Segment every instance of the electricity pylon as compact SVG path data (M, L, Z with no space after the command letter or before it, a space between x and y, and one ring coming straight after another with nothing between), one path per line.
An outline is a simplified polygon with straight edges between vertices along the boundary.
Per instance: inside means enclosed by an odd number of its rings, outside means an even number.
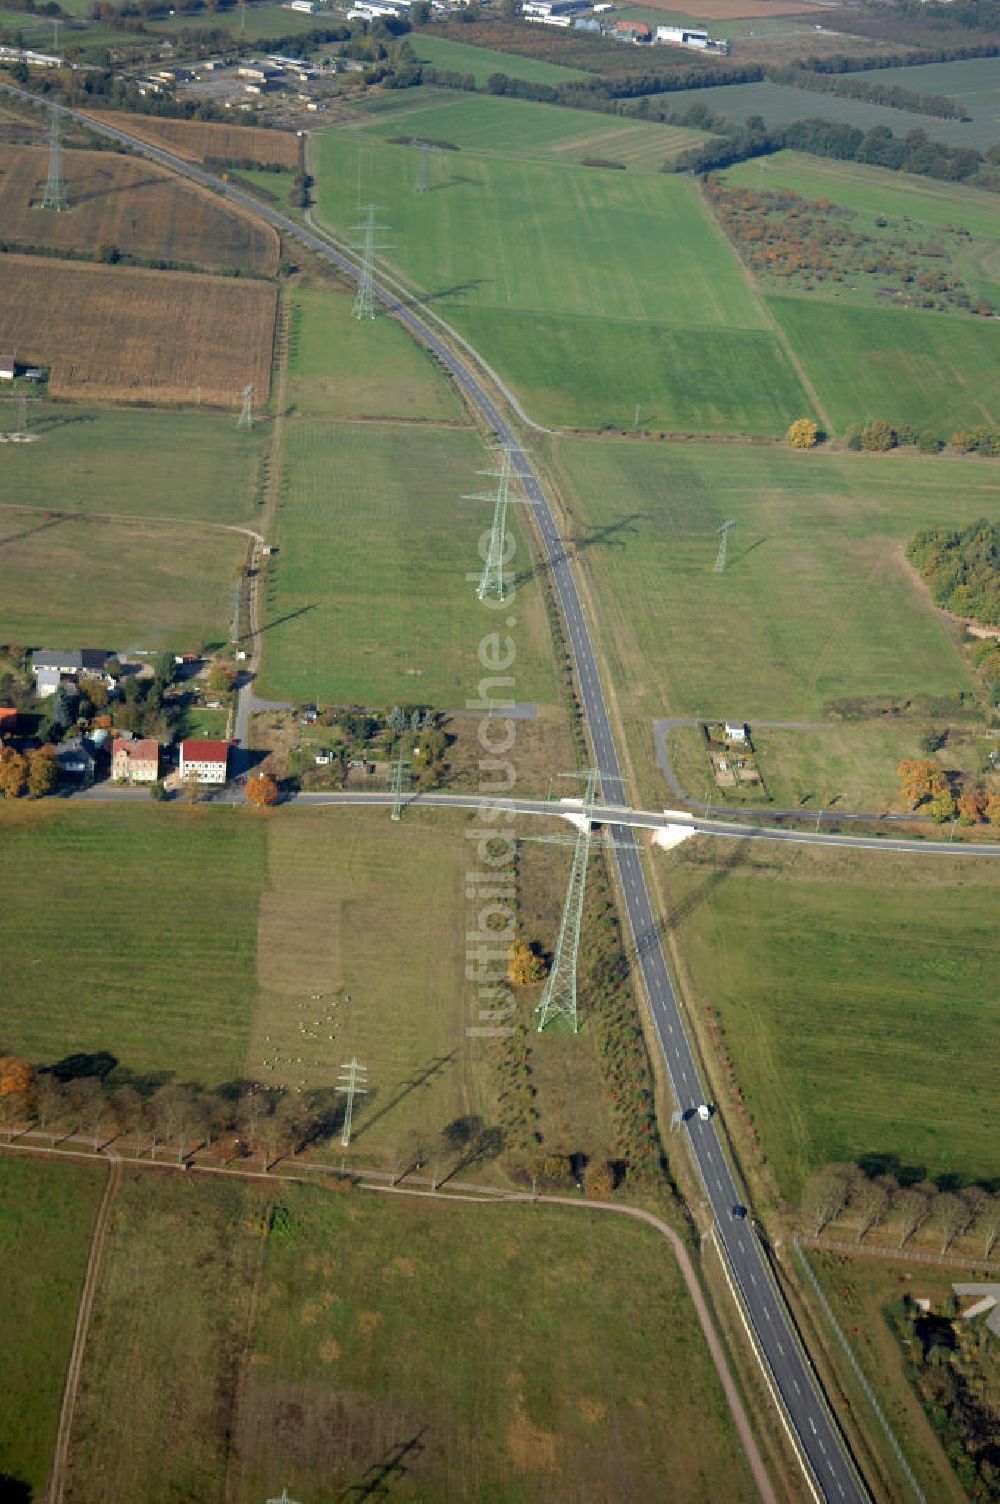
M440 149L429 142L412 137L410 144L419 149L420 155L415 185L415 192L419 195L423 195L428 191L429 171L429 160L431 156L440 154Z
M730 530L736 525L736 519L730 519L717 529L720 539L719 547L714 567L714 572L722 574L725 570L728 538Z
M356 236L361 236L361 241L352 243L354 250L360 254L361 260L358 289L353 306L354 315L358 320L375 319L375 309L373 287L374 255L375 249L388 249L387 245L376 241L376 235L381 229L376 220L377 206L370 204L365 207L365 219L362 224L354 226L352 232Z
M36 396L30 395L24 391L20 391L13 397L5 400L16 402L17 406L17 426L15 430L15 436L22 440L28 438L28 403L39 400Z
M59 112L58 108L54 107L51 112L49 136L49 165L47 181L42 200L41 208L58 212L65 211L68 207L67 198L62 168L62 153Z
M297 1501L292 1500L288 1494L287 1486L284 1486L281 1498L273 1498L266 1501L266 1504L297 1504Z
M586 773L586 789L582 803L579 831L574 841L573 861L551 968L537 1010L539 1016L538 1031L542 1032L555 1018L563 1017L567 1019L574 1034L578 1031L577 965L589 856L594 844L609 850L623 844L607 837L593 837L592 817L599 776L595 769ZM548 844L565 844L566 837L522 837ZM578 777L582 775L568 774L561 776Z
M343 1148L349 1146L355 1096L367 1094L367 1067L359 1064L354 1057L351 1062L342 1066L340 1078L335 1091L347 1097L341 1141Z
M510 479L523 479L521 473L513 470L513 455L522 452L519 445L507 443L499 446L500 461L499 468L478 472L484 476L495 477L497 481L496 491L491 493L478 493L464 497L465 500L494 502L494 512L489 544L476 594L480 600L495 599L502 602L506 599L504 572L506 557L506 521L508 505L512 502L526 504L528 497L510 495Z
M390 787L393 797L391 819L398 822L401 817L402 799L405 791L404 784L411 765L409 761L401 756L392 762Z
M249 384L243 388L242 397L242 405L237 428L244 429L253 429L253 413L252 409L253 397L255 388L253 384Z

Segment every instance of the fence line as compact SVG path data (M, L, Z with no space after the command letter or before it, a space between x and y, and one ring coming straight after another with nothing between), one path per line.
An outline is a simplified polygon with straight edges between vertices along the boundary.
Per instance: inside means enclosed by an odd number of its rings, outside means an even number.
M911 1251L900 1248L888 1248L856 1242L849 1243L811 1236L803 1236L800 1241L807 1246L820 1250L873 1256L908 1262L912 1261L961 1269L986 1270L1000 1273L1000 1262L974 1257Z
M926 1498L857 1358L845 1334L839 1324L824 1292L802 1249L799 1241L796 1237L793 1241L794 1251L829 1323L847 1357L850 1364L888 1441L919 1504L927 1504Z

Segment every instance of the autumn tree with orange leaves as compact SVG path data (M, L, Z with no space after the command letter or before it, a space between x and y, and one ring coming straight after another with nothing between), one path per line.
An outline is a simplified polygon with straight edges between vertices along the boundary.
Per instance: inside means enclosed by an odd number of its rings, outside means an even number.
M33 1066L19 1057L11 1055L0 1056L0 1124L11 1134L15 1126L23 1122L30 1115L33 1104L35 1073Z
M897 770L901 785L901 795L910 805L914 809L925 800L932 800L948 791L948 779L943 769L937 761L925 758L901 761Z
M516 939L510 949L508 963L508 979L513 986L535 985L545 979L546 972L545 962L542 957L521 939Z
M271 806L277 802L279 795L278 785L273 777L268 774L259 774L249 779L246 790L248 802L259 809Z

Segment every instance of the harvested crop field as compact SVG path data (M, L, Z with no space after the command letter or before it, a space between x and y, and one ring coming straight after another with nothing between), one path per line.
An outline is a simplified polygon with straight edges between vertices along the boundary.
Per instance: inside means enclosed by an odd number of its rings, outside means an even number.
M91 118L127 131L140 139L194 161L218 160L233 161L251 161L295 171L300 165L300 147L298 138L291 133L256 127L169 119L115 112L87 111Z
M4 257L0 274L0 346L17 350L20 359L50 367L52 395L121 401L184 403L198 401L216 405L237 406L243 386L254 383L257 404L267 400L277 293L273 284L190 274L64 262L14 255Z
M0 220L7 245L36 246L92 254L105 245L127 256L188 264L211 270L237 270L270 276L278 272L279 236L270 226L237 209L225 206L211 193L184 186L153 164L110 153L67 151L64 155L64 171L70 210L61 214L38 212L48 169L48 151L45 147L0 145Z

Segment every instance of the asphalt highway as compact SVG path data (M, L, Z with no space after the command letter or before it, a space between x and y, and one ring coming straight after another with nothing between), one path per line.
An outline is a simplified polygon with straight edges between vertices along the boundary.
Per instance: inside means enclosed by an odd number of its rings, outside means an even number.
M819 1495L838 1504L869 1498L795 1332L791 1316L777 1288L751 1218L733 1214L742 1201L713 1119L702 1121L694 1111L705 1095L672 984L635 837L622 816L615 855L635 953L641 968L654 1024L696 1165L714 1217L717 1235L768 1373ZM518 438L487 390L414 304L400 298L376 280L374 294L422 346L434 354L501 442L514 449L514 464L531 507L562 609L604 805L624 808L628 801L592 642L571 565L530 456L520 450ZM358 274L355 260L334 244L239 189L160 148L150 146L126 132L62 108L94 130L249 209L353 278ZM37 96L5 84L7 90L38 105ZM738 832L742 839L754 838L745 828Z

